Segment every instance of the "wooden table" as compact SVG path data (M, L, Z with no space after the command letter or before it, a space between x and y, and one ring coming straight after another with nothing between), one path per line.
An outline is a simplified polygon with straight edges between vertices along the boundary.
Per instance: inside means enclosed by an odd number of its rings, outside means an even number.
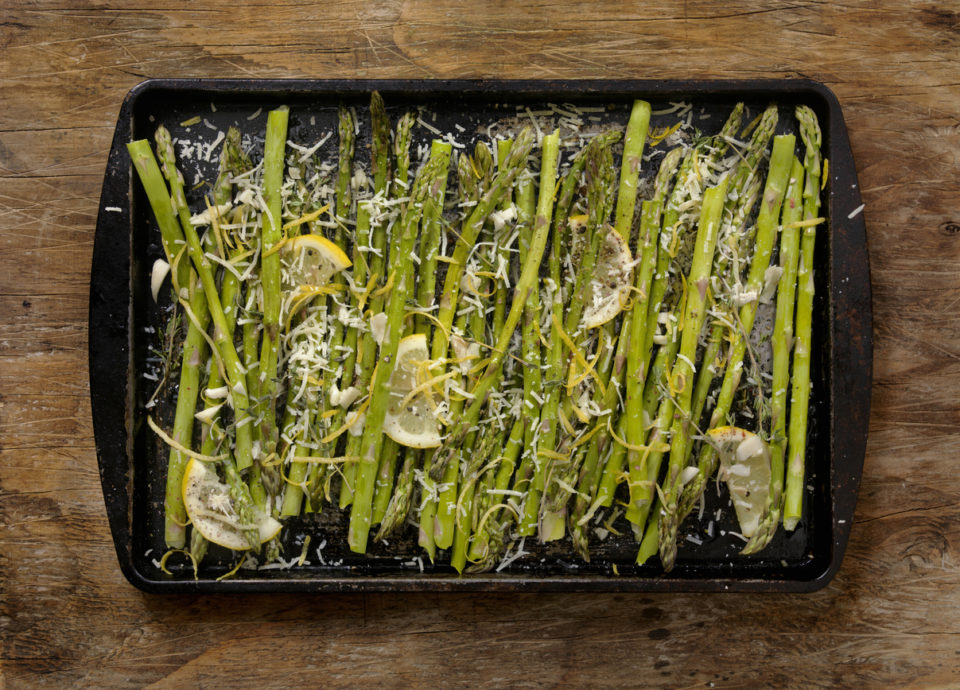
M750 686L762 681L778 685L955 685L960 683L960 544L953 536L960 517L960 402L960 208L960 15L947 4L912 0L844 4L746 0L627 3L288 2L282 3L13 0L0 9L0 509L0 685L200 685L589 685ZM846 561L832 584L812 595L401 595L156 597L134 590L120 575L105 518L90 420L86 365L88 277L98 196L115 117L126 91L146 77L200 77L567 78L810 77L833 88L845 110L866 207L876 323L874 404L860 499Z

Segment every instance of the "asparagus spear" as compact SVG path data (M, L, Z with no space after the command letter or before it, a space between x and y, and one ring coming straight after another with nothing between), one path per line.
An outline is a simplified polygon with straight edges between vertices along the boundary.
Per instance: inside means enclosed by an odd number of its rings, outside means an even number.
M345 390L353 384L357 355L359 334L356 328L347 328L339 314L342 307L336 296L348 287L345 278L339 273L333 277L334 285L340 290L326 298L326 310L333 314L327 345L334 365L338 360L342 363L331 376L325 378L320 400L328 400L332 385L337 384L339 390ZM342 104L338 107L338 156L335 195L334 217L336 226L333 238L335 244L342 247L345 243L347 226L353 203L351 182L353 177L355 139L355 122L353 112ZM307 483L318 488L328 482L334 466L314 464L309 469L310 474ZM340 428L345 421L346 410L336 406L327 428ZM366 264L354 240L354 267L359 263L365 270ZM323 456L331 451L318 446L312 455ZM364 285L365 271L359 279L355 270L354 284ZM347 355L340 354L345 346Z
M176 168L171 136L165 128L161 127L156 132L158 153L161 163L169 170L168 181L171 187L168 204L177 211L189 254L200 278L214 327L214 341L231 387L231 395L235 416L236 438L236 453L238 464L248 467L252 462L252 448L249 424L250 418L244 371L232 343L219 297L211 265L205 255L196 231L191 224L179 172ZM146 142L132 142L135 157L135 165L138 169L156 166L156 161L151 165L143 159L153 156ZM154 188L155 178L140 178L142 182L152 184L147 197L155 195L159 198L167 194L165 187Z
M346 227L352 206L352 182L355 130L353 112L341 104L338 111L338 162L335 197L335 208L336 227L334 243L343 247ZM333 466L296 462L290 467L281 510L281 515L297 515L300 511L304 486L316 488L311 493L315 496L320 494L326 471ZM336 353L344 340L349 353L344 360L338 389L343 390L351 385L356 358L358 333L356 328L346 329L340 318L334 317L332 321L332 332L329 337L328 348L331 353ZM330 423L331 428L339 428L344 421L344 410L337 407ZM328 296L325 308L328 312L336 309L338 304L334 296ZM354 266L366 267L354 243ZM321 404L329 397L330 383L322 387L320 394ZM296 455L311 454L309 447L301 445L295 450ZM344 278L338 273L334 278L335 285L346 286ZM320 456L326 453L324 449L317 447L312 454ZM311 498L308 509L313 512L317 507ZM363 278L357 278L355 273L355 280L363 285ZM313 415L315 411L308 409L304 414Z
M686 283L687 289L682 325L680 349L670 375L672 388L677 391L676 414L671 431L670 441L671 447L667 475L663 484L662 500L665 512L661 517L661 537L664 532L672 539L667 543L674 546L673 551L665 548L665 540L661 538L661 559L667 572L672 567L675 551L675 537L669 526L671 519L675 520L676 504L679 494L681 474L686 456L686 448L690 435L690 404L692 397L694 365L699 338L705 318L713 263L729 178L725 175L719 184L704 191L694 257Z
M374 204L382 201L387 192L387 186L390 170L390 124L382 97L376 91L371 94L370 108L372 137L371 146L371 168L373 176L373 199L358 203L357 243L365 247L370 246L369 278L382 278L385 264L386 234L382 221L378 221L375 227L371 227L371 215ZM358 339L361 352L359 369L356 374L356 387L365 393L370 387L376 359L376 342L368 330ZM352 503L358 463L350 463L343 469L344 479L341 485L339 503L341 510ZM347 441L346 453L347 457L355 457L360 453L361 435L350 435ZM382 310L382 300L374 299L369 312L376 314Z
M816 238L816 225L813 221L818 217L820 205L820 154L821 134L816 115L809 107L801 106L795 111L800 127L800 135L805 147L804 163L806 178L803 194L804 205L803 220L809 223L803 230L797 280L796 337L794 348L792 389L791 393L786 484L783 520L784 528L789 531L795 529L802 515L802 504L806 450L807 420L810 390L809 370L812 335L812 308L814 292L814 254Z
M366 416L360 449L354 499L351 510L348 540L351 550L360 553L365 552L371 521L371 504L375 487L377 464L383 442L382 425L389 401L390 391L386 384L393 372L407 298L412 294L414 283L411 255L415 244L424 202L427 196L437 192L436 181L439 176L440 161L432 157L420 170L413 184L413 189L401 220L397 259L393 268L395 279L387 307L387 324L381 344L377 375L380 383L372 388L370 404Z
M778 108L772 104L763 113L731 182L731 190L727 200L725 216L729 219L722 242L724 249L720 253L716 274L731 283L738 281L739 277L727 277L730 254L737 253L743 238L747 236L746 224L762 186L763 181L757 170L775 130L778 119ZM724 372L725 363L719 356L727 327L725 320L717 318L711 328L709 339L702 360L704 364L698 373L691 409L691 418L700 423L708 393L716 377ZM708 477L697 474L684 488L681 496L679 513L681 521L687 516L701 496ZM721 304L713 295L714 307L719 308ZM731 315L727 322L737 317Z
M533 236L528 254L524 259L520 277L514 289L514 297L502 330L498 335L494 349L481 378L471 392L473 396L471 403L449 433L448 448L444 450L438 464L445 467L465 439L470 429L477 423L488 394L501 380L503 360L514 332L526 304L530 291L536 288L540 264L550 230L554 195L559 144L559 134L555 132L542 139L542 156L539 198ZM521 142L519 136L511 152L511 158Z
M399 529L408 515L412 503L415 474L415 462L419 454L407 448L403 463L393 491L388 496L388 503L379 521L380 525L374 541L381 541Z
M184 239L161 172L146 140L128 143L128 152L145 190L161 231L161 238L168 263L175 268L173 275L174 290L179 293L181 287L189 291L189 262L181 261L178 266L175 258ZM210 318L205 296L201 290L193 290L189 302L198 323L190 322L184 344L178 396L172 437L179 443L189 446L192 436L197 389L199 382L199 366L206 343L203 333ZM168 460L165 501L165 544L171 548L183 548L186 538L185 525L187 521L181 491L182 481L187 459L178 449L171 449Z
M269 457L275 452L277 441L276 414L276 404L278 373L277 369L279 348L281 295L280 278L280 254L271 250L283 237L281 213L282 205L281 192L284 170L284 152L286 145L289 110L285 105L268 113L264 153L263 194L266 206L262 227L261 248L261 282L263 306L263 332L260 357L258 397L256 408L260 421L259 432L264 457Z
M678 147L670 151L663 159L654 182L653 206L648 207L648 213L642 213L637 252L640 262L635 281L636 293L632 308L625 312L615 354L609 368L605 383L607 392L600 402L601 409L616 409L623 394L621 387L626 389L625 399L630 397L630 379L624 385L626 371L635 371L633 378L642 394L642 383L651 353L645 346L651 285L659 251L660 206L669 191L671 182L682 157L682 149ZM591 442L578 484L579 490L571 520L571 535L578 553L588 561L589 557L585 525L599 506L595 501L605 463L600 462L602 456L625 451L625 446L618 444L610 450L611 437L607 429L602 429ZM621 437L625 435L624 425L626 417L625 413L619 420ZM657 216L656 223L651 226L651 213ZM633 357L633 370L629 365Z
M502 327L505 318L508 296L508 288L505 274L495 279L495 293L493 323L493 332L499 332ZM521 194L526 194L525 200L532 215L534 205L533 188L532 180L525 169L518 177L516 199L518 225L520 225L520 218ZM497 241L496 246L496 272L499 273L503 267L509 265L509 255L505 243ZM511 139L497 140L497 161L506 161L513 143ZM502 211L511 208L514 204L509 192L503 198L500 205ZM531 292L531 299L539 299L539 289ZM521 252L525 254L525 247L520 246ZM505 225L506 230L510 227Z
M771 481L767 504L759 521L757 530L741 552L747 554L758 552L767 545L779 526L782 504L784 472L784 449L786 437L787 388L789 384L790 351L793 338L793 315L796 293L798 256L800 229L798 222L803 214L802 197L804 168L800 160L794 157L787 190L781 213L781 238L779 256L782 272L778 283L775 322L772 338L773 356L771 411Z
M643 160L642 156L649 127L651 107L647 101L635 100L632 106L631 113L625 130L624 149L621 164L620 179L615 216L615 229L623 238L629 242L632 231L637 200L637 187Z
M412 450L403 449L392 439L388 437L383 440L383 445L381 450L372 508L371 525L379 525L383 519L385 515L394 490L394 483L400 458L406 455L414 455Z
M442 161L444 184L439 186L437 195L428 198L424 209L423 232L421 239L418 291L418 303L421 309L428 310L434 306L436 286L437 260L443 228L443 211L447 186L446 181L449 168L451 148L440 142L434 142L431 148L431 156L440 156ZM417 332L425 333L430 338L432 328L431 321L419 314L416 319Z
M540 500L545 484L547 463L539 454L540 447L552 450L556 443L561 384L563 375L562 366L563 343L559 337L551 338L549 348L546 354L546 368L544 373L545 395L541 411L539 428L536 434L538 442L527 446L514 485L514 490L525 492L517 531L520 536L530 536L536 532L539 520ZM559 319L563 313L564 305L561 277L562 254L567 231L567 221L586 161L586 156L581 154L573 160L561 184L552 225L552 249L548 259L549 274L552 296L551 305L552 313Z
M668 271L672 257L676 252L675 243L679 244L679 239L684 229L680 222L680 204L688 193L687 181L693 173L694 151L684 156L677 174L677 180L665 209L661 225L656 267L650 291L646 332L644 336L644 352L649 351L654 343L653 337L668 283ZM608 507L612 505L616 488L626 460L626 447L621 444L615 444L606 462L591 510L591 515L598 507ZM666 364L667 349L662 347L645 377L646 381L644 392L644 412L649 409L647 389L652 389L656 400L655 389L663 374ZM621 425L620 434L625 434L627 426ZM669 331L674 325L668 320L666 325ZM668 338L671 343L675 338Z
M442 291L438 316L439 326L432 342L432 359L440 359L446 356L448 347L447 334L453 323L466 261L487 218L500 202L503 196L510 190L521 171L534 144L534 137L531 129L527 126L516 137L508 158L461 227L459 238L446 274Z
M453 510L457 494L458 464L452 463L445 469L439 486L432 478L429 471L433 464L437 451L433 449L425 454L424 471L421 478L423 498L420 513L420 528L418 542L426 551L432 562L437 548L448 548L453 542L455 528ZM459 196L463 201L476 204L481 196L480 177L475 174L471 157L462 153L457 160L457 180ZM459 335L465 334L467 320L466 310L461 310L453 327L453 332ZM464 400L458 396L450 401L449 418L454 419L461 414ZM437 511L438 503L442 503L445 511L439 515Z
M457 242L445 278L439 305L438 324L431 346L433 359L438 360L446 357L448 346L448 337L454 318L467 259L487 218L511 188L526 163L526 159L534 144L533 132L526 126L516 137L507 158L462 225ZM442 479L447 488L443 497L444 507L435 513L438 522L433 531L441 530L441 543L449 545L448 540L452 540L453 512L451 508L451 497L455 495L456 466L450 464L454 451L446 451L431 455L425 469L424 492L429 500L436 491L436 482ZM421 516L421 543L430 543L425 548L430 552L433 545L424 521L436 508L428 504L424 506ZM498 345L497 350L501 360L507 349ZM465 436L454 445L457 449L465 443Z
M585 153L585 168L587 183L587 202L588 218L584 229L576 275L564 318L563 329L571 338L581 337L586 332L581 319L585 304L584 297L594 277L600 248L606 239L605 223L612 207L616 171L610 145L619 139L619 132L612 132L609 136L595 139L589 144ZM540 518L540 541L555 540L564 537L566 518L565 507L569 492L564 486L569 486L578 471L577 461L582 460L582 453L574 454L570 446L573 439L565 438L557 445L558 431L543 447L546 451L560 457L548 457L547 474L545 480L546 497ZM561 401L563 413L568 419L572 414L571 390ZM553 338L561 337L554 333Z
M541 408L536 396L542 396L544 391L542 366L543 354L538 334L542 307L539 287L531 291L524 313L524 324L522 332L522 357L525 363L523 370L523 398L520 417L523 421L523 435L522 448L525 458L521 474L529 474L536 448L536 431L541 419ZM521 181L518 197L518 219L520 223L520 248L523 255L529 252L535 218L535 204L533 184L526 185Z
M390 184L389 191L390 198L396 200L410 194L409 181L410 153L410 146L413 126L416 121L416 116L411 111L403 114L397 124L393 150L394 174ZM400 249L401 235L395 225L390 235L389 261L391 266L398 258L398 253Z
M185 447L191 447L194 426L194 417L199 388L201 367L205 361L207 344L204 335L210 319L209 311L203 291L195 283L188 288L190 295L188 302L196 320L190 319L184 343L172 438ZM187 520L182 494L183 475L189 458L175 448L171 448L169 455L166 480L164 532L166 545L170 548L183 548L185 541L185 527Z
M774 139L768 174L758 217L756 243L745 290L754 295L755 299L742 306L738 317L741 329L734 333L730 356L719 397L710 421L710 429L722 424L730 408L739 381L749 336L757 310L756 298L760 294L777 234L777 220L789 177L795 141L794 135L778 135ZM676 553L676 533L679 519L675 496L669 496L673 502L664 501L665 518L660 521L660 553L664 568L669 571L673 564ZM698 473L709 477L715 469L717 458L716 449L706 444L701 450Z
M490 499L479 514L479 522L476 527L477 533L470 552L470 558L475 564L471 571L482 572L491 569L503 550L505 533L508 527L508 521L499 519L504 512L501 507L489 504L495 501L502 502L501 497L507 492L524 440L524 433L527 426L522 415L515 422L496 466L496 474L492 490L488 488ZM511 508L505 513L511 516L513 508L508 501L506 505Z
M127 149L145 192L161 233L161 241L167 262L172 268L171 278L175 293L179 296L181 287L188 288L190 268L189 260L176 260L184 242L183 234L178 221L179 206L174 207L160 168L147 140L137 140L127 144Z
M533 235L528 253L523 259L521 274L514 289L514 298L482 376L471 392L471 402L449 433L448 448L437 463L444 465L449 462L467 438L471 428L477 424L489 392L499 385L503 371L503 361L517 325L528 300L530 291L536 289L539 281L539 268L550 231L559 144L559 133L555 132L544 137L541 143L542 149L540 192Z
M524 364L520 377L523 389L520 415L511 432L523 433L526 426L532 441L533 427L540 418L531 392L541 390L541 350L537 332L540 310L540 291L539 286L531 290L523 312L521 332L521 354ZM506 528L496 523L501 512L493 510L491 516L487 513L497 501L491 491L495 491L496 483L505 462L512 453L503 452L478 481L475 492L479 497L475 503L475 519L470 527L474 534L471 540L468 557L472 562L490 561L496 555L491 548L494 531L500 531ZM526 169L518 178L514 200L507 194L501 203L501 211L515 206L520 256L526 256L529 251L536 208L535 177ZM496 280L494 314L492 324L493 333L500 332L505 322L508 296L509 256L505 243L496 241ZM512 146L512 139L497 141L497 161L505 161ZM507 441L519 453L523 437L519 440ZM532 418L531 423L525 426L522 421L524 416ZM489 519L481 525L476 519L483 520L485 515ZM504 231L512 231L511 226L505 226Z
M394 175L389 188L389 196L395 200L400 199L409 193L410 146L413 126L417 117L411 112L406 112L397 123L392 159L394 163ZM385 438L381 447L372 511L371 524L379 524L385 515L393 488L393 484L400 453L399 445L390 438ZM389 261L396 264L401 246L401 234L394 225L390 235Z
M473 531L473 508L476 485L479 481L481 472L494 452L503 442L503 431L495 431L489 426L484 429L481 442L468 461L455 511L456 530L451 557L451 565L461 574L465 568L469 543Z
M427 506L425 513L428 517L435 510L432 520L432 540L436 548L446 549L453 545L458 531L456 506L460 504L461 476L461 467L465 467L471 457L477 434L471 431L459 451L460 455L456 462L449 462L444 471L441 483L438 487L437 506ZM476 142L473 156L465 155L458 156L457 167L458 190L461 199L475 205L490 186L493 174L494 162L488 146L482 142ZM475 343L485 345L485 310L471 305L461 305L452 331L460 337L470 335ZM451 400L449 418L454 419L460 418L465 402L463 397ZM483 254L479 244L488 242L487 236L490 232L489 223L485 223L477 238L477 245L470 256ZM476 384L476 377L469 374L461 379L460 387L468 391ZM470 281L476 291L480 287L472 277ZM430 456L430 464L434 463L434 456ZM503 196L510 197L509 189ZM502 199L496 206L502 206Z
M214 204L221 205L230 202L232 194L231 176L250 170L252 166L249 158L241 149L239 129L231 127L226 134L220 158L220 171L212 193ZM255 505L248 486L243 480L236 466L232 454L227 453L228 457L219 464L227 482L236 511L243 524L255 525L257 521ZM221 278L221 299L227 324L232 337L235 330L241 285L239 276L226 269ZM214 455L222 442L229 439L222 429L217 428L217 418L213 417L201 444L200 453L206 455ZM224 383L220 368L212 365L203 398L205 410L218 408L219 400L209 396L209 391L219 389ZM191 553L197 562L201 561L206 549L205 540L196 529L191 532ZM260 547L259 530L254 527L243 531L251 550L258 551ZM212 237L213 233L208 232L203 241L208 251L213 251L216 244ZM236 242L230 257L238 256L242 250ZM219 221L215 219L211 229L216 231Z
M682 314L685 310L685 295L679 295L679 303L670 308L664 321L666 333L645 381L643 407L644 419L657 412L646 446L639 457L640 462L630 463L630 479L631 498L626 514L638 533L644 532L648 548L652 545L656 550L656 531L642 530L649 514L664 452L669 446L664 445L674 418L674 397L669 393L668 366L673 364L680 346L679 319L674 318L673 313ZM657 323L652 315L660 313L660 305L666 294L665 289L666 278L672 262L680 253L678 248L686 231L680 209L694 200L684 200L697 180L716 168L727 147L727 143L739 126L743 104L738 104L731 113L720 133L712 142L703 139L688 155L682 166L663 220L660 245L658 249L658 269L653 283L645 342L652 345ZM613 448L607 469L618 468L627 450L619 444ZM601 490L597 502L609 499L612 483L605 474ZM698 152L706 148L709 154L702 160Z

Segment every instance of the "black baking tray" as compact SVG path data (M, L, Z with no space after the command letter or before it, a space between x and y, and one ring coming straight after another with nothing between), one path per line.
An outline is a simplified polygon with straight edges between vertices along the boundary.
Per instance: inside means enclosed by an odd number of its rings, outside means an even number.
M510 81L158 80L143 82L130 92L121 107L104 179L94 245L89 310L89 360L93 421L106 510L122 572L135 586L150 592L440 591L814 591L829 582L841 564L852 521L865 450L870 402L872 358L871 299L865 231L857 178L845 124L837 99L823 84L805 80L662 81ZM744 101L754 114L772 100L781 105L781 130L792 127L792 106L804 102L817 112L823 131L823 151L830 164L823 209L828 220L817 236L812 397L807 464L808 489L801 526L788 536L782 530L761 555L739 556L742 543L726 535L707 539L690 520L684 525L676 567L666 576L655 557L649 565L633 566L636 547L632 539L609 539L598 546L589 565L573 557L566 541L548 547L526 544L532 554L497 573L458 576L445 562L424 563L413 538L374 547L368 556L351 554L343 542L344 518L332 509L317 518L295 520L283 530L287 556L299 554L304 537L311 535L310 564L285 570L242 570L232 578L218 581L228 564L215 558L196 577L185 563L164 574L156 564L163 551L162 511L166 450L144 424L144 403L151 390L141 376L164 315L149 296L149 272L154 258L161 256L157 231L146 200L134 177L125 146L132 139L150 137L161 122L184 139L192 138L181 124L200 114L193 136L236 124L252 135L263 131L265 118L250 116L281 104L291 105L291 139L310 143L332 128L338 103L354 105L363 120L371 91L380 90L393 116L407 108L423 107L445 132L455 123L479 123L500 118L524 105L535 111L552 102L603 107L602 121L625 123L633 98L648 99L656 111L675 101L693 102L694 123L716 130L735 102ZM183 170L191 188L194 176L213 179L213 163ZM357 150L362 162L366 132L361 129ZM324 542L323 563L313 547ZM199 202L202 190L193 192L192 205ZM653 126L668 118L654 114ZM421 128L422 142L433 135Z

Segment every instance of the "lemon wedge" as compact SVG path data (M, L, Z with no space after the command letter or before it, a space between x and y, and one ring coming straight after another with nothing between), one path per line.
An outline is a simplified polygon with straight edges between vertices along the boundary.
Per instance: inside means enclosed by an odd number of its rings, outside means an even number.
M582 322L587 329L599 327L616 317L627 304L631 288L633 258L627 243L612 226L606 226L604 241L600 248L596 261L593 278L585 289Z
M430 359L426 335L416 334L402 338L398 345L396 364L388 384L391 392L390 401L384 420L384 432L400 445L415 448L432 448L441 445L439 423L433 413L427 390L419 391L418 387L425 381L424 374L429 375L429 369L423 365Z
M333 242L319 234L307 234L293 237L283 245L284 271L286 287L291 288L302 286L320 286L329 283L333 275L350 267L352 263L343 250Z
M220 481L215 471L204 462L192 458L185 469L182 492L186 512L193 526L207 540L230 549L240 551L250 549L250 544L244 536L244 528L258 529L260 544L269 541L280 531L282 524L270 516L257 515L250 526L244 525L236 510L235 505L228 486Z
M771 478L771 459L768 445L763 439L754 433L738 427L727 426L715 428L707 433L709 442L717 448L720 461L719 478L726 482L736 513L742 535L748 539L755 533L767 503Z

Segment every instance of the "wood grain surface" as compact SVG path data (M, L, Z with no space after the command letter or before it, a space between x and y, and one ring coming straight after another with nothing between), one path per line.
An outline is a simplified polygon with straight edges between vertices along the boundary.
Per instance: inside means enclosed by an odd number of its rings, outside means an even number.
M336 2L10 0L0 3L0 636L0 687L253 686L627 686L643 684L677 687L812 686L960 686L960 395L960 17L955 3L918 0L823 2L768 0L613 2ZM86 361L89 270L100 185L118 107L128 89L147 77L615 78L810 77L833 88L845 112L866 208L876 326L873 412L860 498L845 563L829 587L813 595L401 595L156 597L133 590L118 570L102 502L90 415Z

